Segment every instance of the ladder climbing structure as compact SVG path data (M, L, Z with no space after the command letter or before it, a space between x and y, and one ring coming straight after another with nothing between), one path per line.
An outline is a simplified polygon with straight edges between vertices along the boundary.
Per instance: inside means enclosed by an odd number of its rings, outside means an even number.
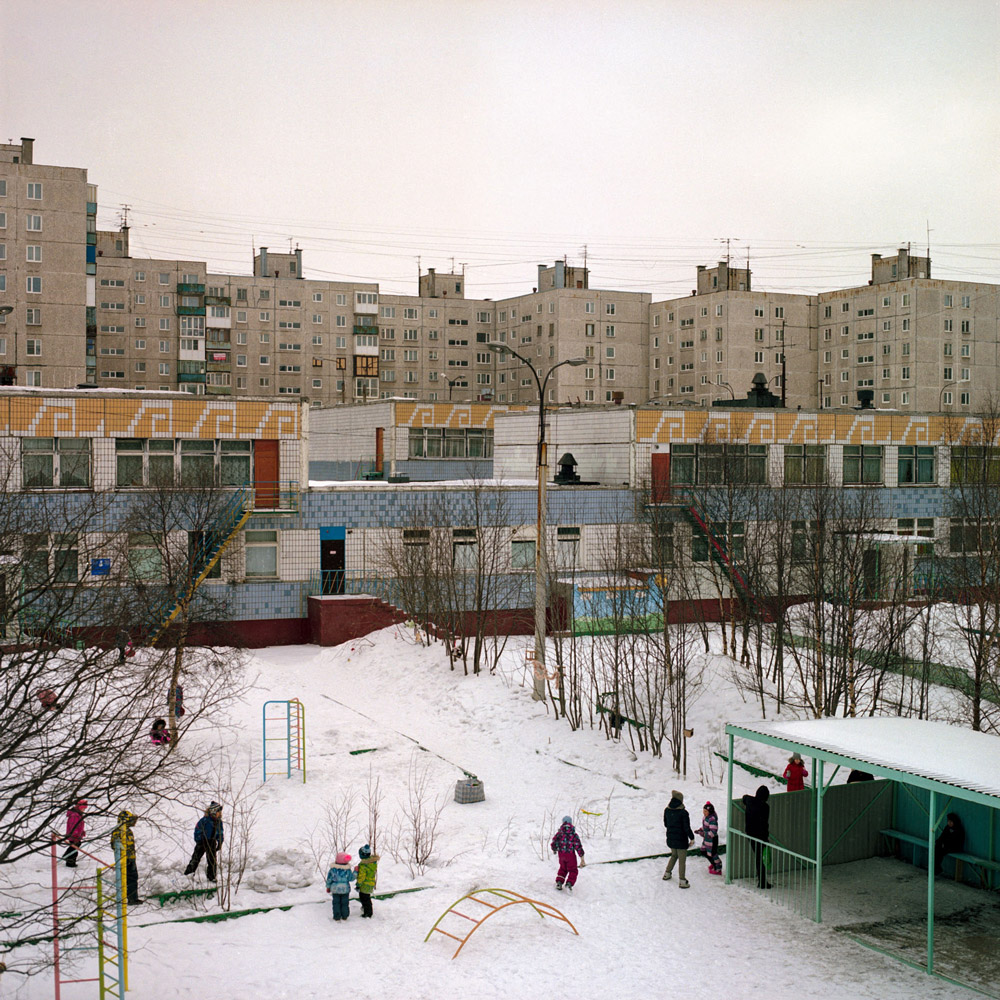
M520 904L527 904L543 919L547 916L566 923L579 936L578 931L569 919L551 904L527 897L511 890L496 888L476 889L462 897L450 906L438 919L425 937L425 943L435 931L460 943L452 957L456 958L474 932L488 919L508 907ZM456 933L442 929L441 924L450 916L461 918L469 923L456 926ZM478 905L472 908L472 915L459 911L457 907L467 901ZM455 926L455 921L449 921L449 926Z
M220 510L212 527L199 533L198 539L191 549L189 568L184 584L174 594L167 597L150 615L150 621L154 623L147 643L152 647L162 637L176 617L191 601L197 589L216 565L226 549L246 523L254 511L254 488L249 484L234 490Z
M117 844L115 850L115 862L109 865L77 845L75 851L97 863L95 884L76 883L60 884L57 848L61 839L53 833L51 844L54 994L56 1000L60 1000L62 986L70 984L97 982L100 1000L110 997L121 1000L128 987L127 932L127 905L125 897L125 859ZM96 951L98 963L97 975L80 978L63 978L65 959L68 953ZM63 944L68 932L63 931L63 924L68 921L76 924L93 922L97 941L93 944ZM73 900L73 912L60 912L60 904L65 904ZM79 940L82 934L73 931L73 940ZM77 902L82 900L82 910ZM109 939L113 927L113 939Z
M279 776L291 778L293 769L300 771L304 784L306 780L305 707L298 699L266 701L262 710L263 766L263 781L267 781L268 777Z

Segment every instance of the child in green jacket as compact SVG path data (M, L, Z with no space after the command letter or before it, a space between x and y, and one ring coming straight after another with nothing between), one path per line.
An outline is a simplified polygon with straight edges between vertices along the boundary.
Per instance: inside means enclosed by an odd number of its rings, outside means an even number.
M357 876L357 888L360 901L362 905L362 916L369 919L373 914L371 896L375 889L377 878L377 866L380 855L372 854L370 845L366 844L359 849L359 863L355 869Z

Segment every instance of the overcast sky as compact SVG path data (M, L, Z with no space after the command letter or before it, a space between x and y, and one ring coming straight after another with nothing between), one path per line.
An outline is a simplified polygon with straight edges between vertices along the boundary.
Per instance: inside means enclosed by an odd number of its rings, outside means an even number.
M756 288L812 292L868 280L870 255L908 244L925 253L929 228L935 276L1000 282L1000 5L992 0L660 2L478 2L474 0L303 2L192 0L7 0L0 22L0 140L35 137L35 162L86 168L99 189L101 228L116 228L121 204L129 204L133 255L207 260L214 270L249 273L252 246L302 246L307 277L378 280L384 291L416 293L417 262L443 270L467 265L467 295L501 297L531 291L536 264L562 257L580 264L585 244L594 287L649 290L656 299L688 293L696 265L726 258L743 265L749 252Z

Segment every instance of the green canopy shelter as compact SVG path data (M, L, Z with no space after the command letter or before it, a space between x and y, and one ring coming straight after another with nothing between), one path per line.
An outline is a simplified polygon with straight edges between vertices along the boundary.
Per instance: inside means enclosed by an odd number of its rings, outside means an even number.
M818 923L823 919L823 866L889 854L894 850L928 869L926 892L926 964L918 963L930 974L943 975L935 970L935 842L949 812L959 813L965 829L964 845L946 857L947 873L961 881L992 890L1000 876L1000 738L939 722L891 717L867 717L732 724L725 726L728 739L728 812L727 885L740 880L763 886L788 905L796 905ZM769 843L746 835L742 803L732 799L735 740L740 739L776 748L787 754L800 753L810 770L810 785L803 790L772 795ZM867 780L844 783L849 771Z

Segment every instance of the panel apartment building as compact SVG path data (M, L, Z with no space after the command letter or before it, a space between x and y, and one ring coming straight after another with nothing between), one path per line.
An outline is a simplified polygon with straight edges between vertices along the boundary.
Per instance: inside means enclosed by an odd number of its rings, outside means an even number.
M893 258L874 255L869 284L808 295L754 290L749 268L700 267L692 295L652 303L650 293L591 289L588 271L560 261L540 268L532 292L498 301L467 298L464 274L421 273L416 295L383 294L377 282L338 282L305 278L302 252L256 251L250 275L212 273L203 261L131 258L128 229L103 233L96 229L97 191L84 169L35 164L31 138L17 144L0 145L0 383L51 388L81 385L185 391L199 395L295 397L323 407L380 398L526 404L538 402L538 386L524 358L544 375L559 362L579 359L580 364L559 366L546 387L546 403L579 405L654 402L702 405L742 396L757 372L792 409L854 407L858 392L870 391L875 406L910 411L981 412L1000 391L1000 285L931 278L930 261L901 249Z

